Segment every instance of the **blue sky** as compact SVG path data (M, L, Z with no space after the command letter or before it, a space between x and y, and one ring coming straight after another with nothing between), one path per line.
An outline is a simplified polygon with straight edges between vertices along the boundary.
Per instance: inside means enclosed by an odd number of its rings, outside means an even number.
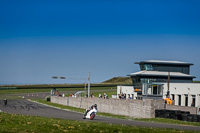
M90 0L82 1L75 0L73 1L59 0L55 1L33 0L25 1L27 0L8 0L10 1L0 0L0 84L36 84L59 83L82 83L85 81L79 79L87 77L89 72L91 72L91 82L96 83L103 81L116 76L125 76L130 73L139 71L139 66L133 62L145 60L173 60L177 61L190 62L194 64L191 68L191 75L198 77L194 80L200 80L200 21L200 1L196 0L145 0L135 1L121 0L94 1ZM67 76L66 80L51 79L52 76Z

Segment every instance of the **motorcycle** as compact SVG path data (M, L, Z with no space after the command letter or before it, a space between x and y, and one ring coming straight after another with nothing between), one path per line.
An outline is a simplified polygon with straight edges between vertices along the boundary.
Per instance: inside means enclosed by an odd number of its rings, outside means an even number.
M87 108L83 116L83 119L87 119L85 118L92 120L95 118L97 111L97 109L95 108L92 109L88 111Z

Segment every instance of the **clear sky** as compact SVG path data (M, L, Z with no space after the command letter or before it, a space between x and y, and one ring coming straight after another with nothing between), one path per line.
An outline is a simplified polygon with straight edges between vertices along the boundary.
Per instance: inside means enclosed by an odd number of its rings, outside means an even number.
M44 0L0 0L0 84L33 84L66 83L84 83L83 78L87 77L89 72L91 72L91 83L98 83L117 76L125 76L130 73L140 71L139 66L133 62L145 60L164 60L190 62L194 64L191 68L191 75L198 77L194 80L200 80L200 0L136 0L83 0L48 0L48 2ZM52 79L51 76L67 76L66 80L58 79Z

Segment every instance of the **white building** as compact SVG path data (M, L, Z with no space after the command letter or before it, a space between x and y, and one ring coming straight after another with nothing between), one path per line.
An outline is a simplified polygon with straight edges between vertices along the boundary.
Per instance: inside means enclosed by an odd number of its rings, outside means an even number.
M173 101L174 99L174 105L185 106L189 106L200 107L200 83L193 83L193 78L195 78L195 76L190 75L190 66L194 64L191 63L175 61L167 61L153 60L150 60L146 61L137 62L134 64L139 64L140 66L141 71L139 72L129 74L133 81L133 86L118 86L117 89L117 95L124 93L126 93L126 97L131 96L135 99L165 99L168 94Z
M169 86L169 92L170 98L174 101L174 105L185 106L189 106L200 107L200 83L170 83ZM168 83L152 83L150 84L143 84L142 91L142 98L145 99L165 99L167 95L168 89ZM137 95L137 91L133 91L135 90L133 86L117 86L117 95L124 93L126 94L126 98L130 97L129 96L133 98L131 99L142 99Z
M117 98L119 98L119 95L126 94L126 95L127 100L130 96L131 98L132 99L136 99L137 97L137 92L134 91L134 87L132 86L123 86L119 85L121 86L117 86Z
M200 83L171 83L169 84L170 98L175 101L174 105L185 106L189 106L200 107ZM168 84L166 83L164 83L163 86L163 99L166 98L168 88Z

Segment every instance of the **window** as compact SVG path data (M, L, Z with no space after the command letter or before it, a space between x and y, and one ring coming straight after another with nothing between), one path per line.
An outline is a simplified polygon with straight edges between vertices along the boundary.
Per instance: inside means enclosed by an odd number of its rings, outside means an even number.
M139 66L141 67L140 68L143 72L144 70L151 71L153 70L153 66L149 64L143 64Z
M162 95L162 86L160 85L158 85L158 95Z
M185 95L185 106L188 106L188 95Z
M154 70L153 69L152 65L144 65L145 69L145 70L150 71Z
M175 96L176 95L172 94L172 100L175 100Z
M158 93L158 86L157 85L153 85L153 95L157 95Z
M159 85L145 84L143 90L143 95L162 95L163 93L163 87L162 86L164 85Z
M178 105L181 106L181 95L178 95Z
M144 65L140 65L140 67L141 71L145 70L145 69Z
M195 95L192 95L192 102L191 106L194 107L195 107L195 98L196 100Z

